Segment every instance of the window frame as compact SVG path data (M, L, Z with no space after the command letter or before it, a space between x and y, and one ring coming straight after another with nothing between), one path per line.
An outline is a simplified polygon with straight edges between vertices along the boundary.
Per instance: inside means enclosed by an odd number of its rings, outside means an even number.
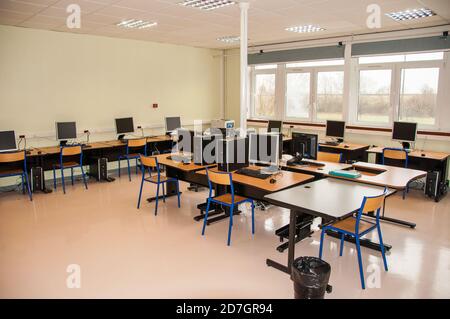
M391 128L394 122L399 120L401 88L401 73L402 69L439 68L438 92L437 93L436 102L435 125L418 124L419 129L434 130L438 130L440 126L439 119L439 115L442 102L443 88L443 70L446 64L447 52L444 52L444 56L443 60L414 61L365 64L358 64L358 57L353 57L355 65L356 65L355 72L352 72L351 76L356 82L356 89L350 94L354 94L356 105L350 105L350 113L354 116L349 116L349 123L358 126L368 127ZM390 103L389 119L388 123L370 122L358 120L359 95L360 91L360 70L386 70L391 69Z
M312 66L287 67L288 64L301 63L314 61L294 61L279 63L270 63L266 65L276 65L277 69L267 69L257 70L255 65L249 66L249 75L250 79L248 119L261 120L280 120L288 122L319 124L324 124L325 120L317 119L318 83L318 72L325 72L340 71L344 72L342 119L349 125L372 128L392 128L393 122L399 119L401 88L401 75L402 69L417 68L439 68L438 90L436 100L435 125L419 124L419 129L423 130L438 131L442 129L446 119L441 119L442 115L448 114L445 101L448 96L445 86L450 82L450 71L447 66L450 62L450 50L437 50L433 52L443 52L443 60L411 61L359 64L358 57L351 57L348 49L342 65ZM358 115L360 80L360 70L373 70L376 69L391 69L390 103L389 118L388 123L358 121ZM287 88L287 77L288 73L310 73L310 104L308 118L286 116ZM257 74L275 74L275 116L269 116L255 115L255 98L254 91ZM430 53L434 51L406 52L404 55L426 53Z

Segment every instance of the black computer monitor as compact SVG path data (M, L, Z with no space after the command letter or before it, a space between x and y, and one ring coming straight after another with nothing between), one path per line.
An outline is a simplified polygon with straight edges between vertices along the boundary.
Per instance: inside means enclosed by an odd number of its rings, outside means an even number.
M63 141L77 138L76 123L77 122L57 122L56 125L56 136L57 140Z
M279 134L268 133L266 134L257 134L251 133L249 136L249 163L254 164L261 164L278 165L280 157L280 141Z
M172 132L180 128L181 128L181 122L180 117L166 117L165 120L166 132Z
M269 120L268 125L267 133L275 132L282 133L282 121Z
M132 117L129 117L125 118L121 118L115 119L116 129L116 133L120 135L121 134L133 133L134 131L134 126L133 119Z
M0 134L0 152L7 151L13 151L17 150L17 148L15 136L15 132L13 131L1 131Z
M308 159L317 160L318 140L318 134L309 134L296 132L292 132L292 138L293 154L291 155L297 156L297 153L304 158Z
M249 162L249 152L248 137L229 137L224 139L222 138L219 139L217 144L218 148L218 168L220 171L231 172L248 166Z
M415 142L416 138L417 130L417 123L407 122L394 122L392 133L392 139L395 140L402 142Z
M345 121L334 121L328 120L326 126L326 136L328 137L332 137L340 139L344 139L345 131Z

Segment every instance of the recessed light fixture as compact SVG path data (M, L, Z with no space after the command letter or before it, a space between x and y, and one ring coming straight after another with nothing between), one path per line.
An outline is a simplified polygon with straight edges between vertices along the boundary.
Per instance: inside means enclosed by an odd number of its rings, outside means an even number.
M302 26L297 26L289 27L285 29L287 31L301 33L306 33L313 32L324 31L325 29L317 25L304 25Z
M223 36L225 37L221 37L217 38L217 40L225 43L236 43L240 41L240 37L238 36Z
M203 10L208 11L235 4L237 2L230 0L185 0L179 3L179 4L183 6L197 8Z
M416 19L424 18L436 15L432 10L424 8L420 8L418 9L414 9L403 11L388 13L385 15L396 21L400 21Z
M130 20L125 20L118 23L116 25L123 28L138 29L144 29L156 26L157 24L157 22L150 22L142 20L136 19L128 19Z

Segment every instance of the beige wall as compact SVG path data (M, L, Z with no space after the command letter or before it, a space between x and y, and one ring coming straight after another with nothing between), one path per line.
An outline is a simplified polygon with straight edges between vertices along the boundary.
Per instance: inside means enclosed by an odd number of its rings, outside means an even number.
M213 57L221 51L147 42L4 26L0 26L0 130L14 129L18 135L24 133L29 137L47 137L45 142L35 139L34 143L54 144L55 121L77 121L78 132L88 129L95 134L91 137L96 140L96 134L112 133L114 129L114 117L134 116L135 126L141 125L159 133L163 125L165 116L181 116L184 124L192 123L193 119L211 120L220 116L220 59ZM152 103L159 103L159 109L152 109Z

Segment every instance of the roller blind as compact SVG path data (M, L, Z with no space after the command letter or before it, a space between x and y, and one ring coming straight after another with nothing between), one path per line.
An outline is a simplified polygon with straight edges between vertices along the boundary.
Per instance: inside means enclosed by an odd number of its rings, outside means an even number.
M275 51L264 53L257 53L248 55L248 61L249 65L275 63L290 62L310 60L333 59L344 58L345 47L344 45L340 46L336 45L336 46L317 47L311 48L293 49L291 50Z
M366 43L356 43L352 45L352 56L376 55L379 54L402 53L423 51L442 50L450 49L450 38L446 38L439 36L431 37L408 39L396 40L382 41Z

